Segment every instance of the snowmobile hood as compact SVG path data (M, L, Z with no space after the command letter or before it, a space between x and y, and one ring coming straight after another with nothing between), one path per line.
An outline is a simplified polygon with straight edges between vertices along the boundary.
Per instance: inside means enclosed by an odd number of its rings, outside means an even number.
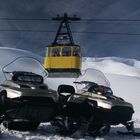
M104 96L100 94L92 93L94 92L89 92L83 89L83 90L78 91L78 92L73 95L72 94L71 102L72 100L76 101L77 99L77 102L82 102L86 99L87 99L91 102L97 103L97 107L105 108L108 109L112 109L114 107L123 107L121 108L125 107L132 108L133 110L133 106L132 104L125 101L121 98L113 95L108 96Z

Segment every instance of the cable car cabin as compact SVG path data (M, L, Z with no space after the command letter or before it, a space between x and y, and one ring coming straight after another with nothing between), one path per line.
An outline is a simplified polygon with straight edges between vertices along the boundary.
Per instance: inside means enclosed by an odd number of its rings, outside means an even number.
M72 76L73 74L80 75L81 63L81 53L80 46L76 45L66 45L68 46L60 45L51 45L53 46L48 46L46 52L46 56L44 60L44 66L49 73L49 76L52 77L50 73L52 73L56 76L55 74L61 73L61 77L63 73L67 75L68 73Z

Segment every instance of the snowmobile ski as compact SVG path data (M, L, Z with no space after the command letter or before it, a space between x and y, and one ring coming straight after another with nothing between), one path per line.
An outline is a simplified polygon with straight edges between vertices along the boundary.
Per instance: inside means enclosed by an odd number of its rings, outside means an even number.
M140 136L140 133L138 132L130 132L132 131L125 132L121 131L117 131L118 134L123 135L129 135L136 136Z

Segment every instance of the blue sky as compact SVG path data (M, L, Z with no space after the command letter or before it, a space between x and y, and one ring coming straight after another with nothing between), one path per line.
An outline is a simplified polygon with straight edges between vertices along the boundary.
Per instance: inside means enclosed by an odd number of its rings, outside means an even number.
M76 14L81 17L82 20L78 22L71 22L71 30L73 31L73 35L75 43L80 45L83 51L83 56L98 57L113 56L131 58L135 58L140 60L140 0L70 0L8 0L0 0L0 19L3 18L30 19L43 18L50 19L58 14L62 15L66 12L70 15ZM14 20L8 20L0 20L0 47L1 46L11 47L29 50L37 54L44 56L45 54L45 47L53 42L55 36L55 32L29 32L1 31L2 30L34 30L57 31L59 23L49 20ZM124 19L127 21L121 21L117 19ZM86 22L83 20L90 19L90 21ZM94 19L101 19L101 21L93 20ZM116 19L116 21L112 21L109 19ZM75 33L77 32L83 32L81 33ZM121 34L125 32L127 34ZM94 32L101 32L97 33ZM112 34L105 34L110 33Z

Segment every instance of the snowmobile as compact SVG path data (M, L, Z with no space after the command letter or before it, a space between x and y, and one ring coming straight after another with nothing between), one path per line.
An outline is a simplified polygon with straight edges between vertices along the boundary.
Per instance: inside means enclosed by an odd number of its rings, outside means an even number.
M18 57L10 63L3 67L3 72L6 79L0 86L0 109L1 121L5 127L9 129L20 130L34 130L38 127L41 122L49 122L55 115L56 105L57 99L58 101L58 96L57 92L53 90L48 88L48 87L44 82L44 78L46 77L47 73L44 68L40 63L39 61L33 58L29 57Z
M94 69L87 69L81 76L77 78L75 82L77 90L76 93L74 87L70 85L61 85L58 87L59 99L61 104L62 102L62 106L59 112L61 112L59 116L55 118L56 119L52 121L52 124L58 127L61 134L72 135L77 131L81 130L80 131L88 133L88 135L94 136L105 135L110 132L111 125L115 125L122 124L127 128L127 130L134 134L134 131L133 122L131 121L134 110L132 104L127 102L123 99L114 95L113 96L113 91L111 90L109 81L107 79L102 72L99 71ZM82 130L85 129L87 130Z

